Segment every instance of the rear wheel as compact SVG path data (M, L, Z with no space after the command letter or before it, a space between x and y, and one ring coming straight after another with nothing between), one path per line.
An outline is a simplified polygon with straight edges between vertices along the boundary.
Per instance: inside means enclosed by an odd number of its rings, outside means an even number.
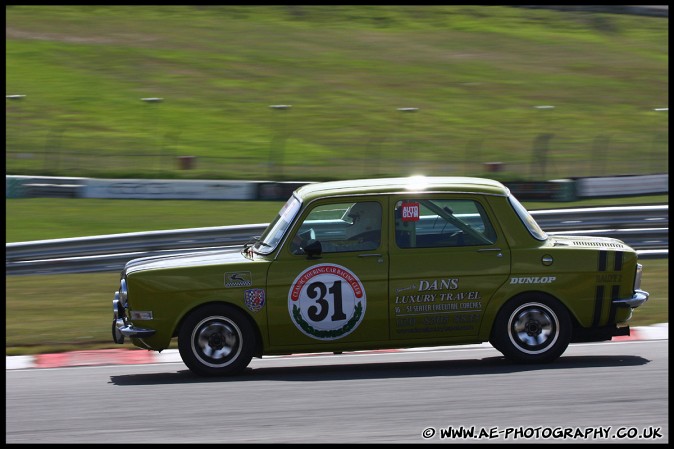
M251 361L255 345L255 334L253 326L244 314L238 310L229 306L213 304L205 306L194 311L186 318L179 332L178 341L179 351L183 361L191 371L203 376L221 376L234 375L243 371Z
M571 339L571 320L565 307L555 300L546 296L531 295L510 300L499 312L493 328L491 341L493 346L501 352L507 358L513 361L528 363L542 363L556 360L566 349Z

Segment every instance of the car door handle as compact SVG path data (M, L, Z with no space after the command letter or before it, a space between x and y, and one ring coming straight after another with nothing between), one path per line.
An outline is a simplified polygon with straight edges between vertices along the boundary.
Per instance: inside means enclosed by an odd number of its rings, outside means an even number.
M377 258L377 263L383 263L384 261L382 254L370 253L366 254L359 254L358 257L361 258Z
M501 248L485 248L483 249L478 249L477 252L491 252L498 251L497 257L501 257L503 256Z

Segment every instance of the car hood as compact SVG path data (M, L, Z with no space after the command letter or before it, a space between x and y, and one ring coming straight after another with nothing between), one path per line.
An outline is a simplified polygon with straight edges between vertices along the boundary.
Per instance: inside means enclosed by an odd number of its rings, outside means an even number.
M153 256L134 259L126 263L125 268L125 272L129 274L134 272L152 270L177 268L229 264L238 264L251 262L251 260L243 256L240 248L235 248L231 249L190 252L169 255Z

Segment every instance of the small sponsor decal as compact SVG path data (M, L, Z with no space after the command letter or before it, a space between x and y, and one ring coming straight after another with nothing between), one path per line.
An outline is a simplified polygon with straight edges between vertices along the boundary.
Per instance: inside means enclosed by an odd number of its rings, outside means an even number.
M363 320L366 309L366 293L363 285L357 276L345 267L334 264L320 264L309 267L297 276L288 293L288 308L291 319L297 328L304 334L310 337L321 340L333 340L341 338L353 332Z
M236 287L245 287L252 286L252 276L250 272L226 272L224 279L225 287L229 288Z
M622 281L622 275L620 274L612 274L606 273L608 274L598 274L597 277L597 282L600 283L618 283Z
M419 203L415 202L404 202L401 206L402 221L405 222L415 221L419 221L420 217L420 207Z
M513 284L547 284L552 283L556 280L556 276L545 276L543 277L515 277L511 278L510 283Z
M410 291L416 291L418 287L417 284L412 284L412 285L405 287L400 287L395 289L395 291L396 295L397 295L403 292Z
M265 289L250 289L244 291L244 302L247 308L253 312L257 312L261 310L265 303Z

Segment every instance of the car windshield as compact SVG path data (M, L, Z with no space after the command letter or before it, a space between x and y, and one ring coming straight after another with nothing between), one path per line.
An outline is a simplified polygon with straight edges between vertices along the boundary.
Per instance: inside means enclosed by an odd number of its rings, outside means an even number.
M523 205L513 196L509 195L508 199L519 217L532 236L537 239L542 241L548 238L547 234L543 231L533 217L529 213Z
M266 229L258 241L254 245L255 252L262 254L268 254L274 251L283 237L286 231L296 216L301 206L301 202L295 196L291 196L281 209L279 213Z

